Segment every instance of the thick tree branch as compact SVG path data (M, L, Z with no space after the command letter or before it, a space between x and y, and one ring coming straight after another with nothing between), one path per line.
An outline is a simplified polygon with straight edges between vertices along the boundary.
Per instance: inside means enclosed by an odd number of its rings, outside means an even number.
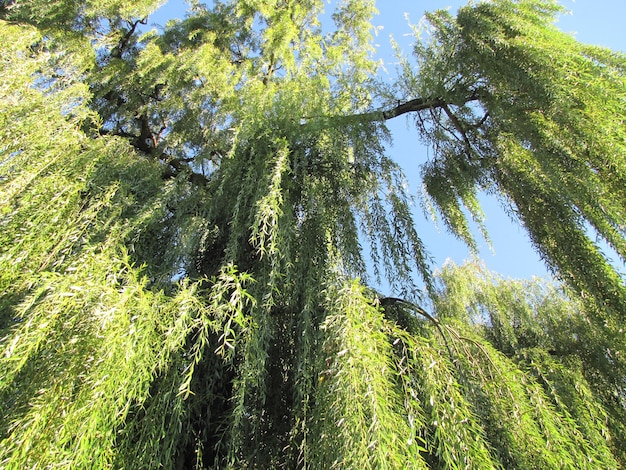
M408 113L443 108L450 105L458 106L462 106L470 102L479 100L482 94L478 91L474 90L466 96L451 100L448 100L441 97L436 97L416 98L405 102L399 103L394 107L386 109L363 113L344 116L311 116L302 118L305 124L310 119L321 119L326 120L330 123L337 123L337 120L347 124L356 122L371 121L386 121Z
M381 114L382 120L387 120L412 112L417 112L428 109L444 108L450 105L463 105L469 102L478 100L481 97L477 91L473 91L471 94L461 100L447 101L440 97L417 98L403 103L401 103L394 107L386 110L383 110Z
M447 103L443 99L436 97L438 98L417 98L400 104L393 108L382 111L382 116L383 120L388 120L402 115L408 113L421 111L427 109L438 108L443 106Z

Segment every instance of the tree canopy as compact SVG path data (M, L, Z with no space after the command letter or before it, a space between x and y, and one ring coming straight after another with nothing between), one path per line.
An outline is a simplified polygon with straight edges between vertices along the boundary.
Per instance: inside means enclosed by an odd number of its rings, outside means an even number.
M321 22L324 0L191 1L187 15L157 31L143 28L159 1L0 0L0 465L5 468L381 468L621 468L626 466L626 286L595 240L603 240L626 262L626 56L580 43L552 24L562 8L552 0L497 0L472 3L453 16L444 10L430 13L391 87L378 80L372 35L373 0L334 1L333 27ZM482 223L478 192L495 194L524 229L560 282L507 280L489 272L478 261L434 270L416 227L401 167L384 153L390 135L385 122L403 115L411 116L417 136L432 146L433 156L421 164L425 200L453 232L473 248L470 220ZM375 290L382 278L390 292Z

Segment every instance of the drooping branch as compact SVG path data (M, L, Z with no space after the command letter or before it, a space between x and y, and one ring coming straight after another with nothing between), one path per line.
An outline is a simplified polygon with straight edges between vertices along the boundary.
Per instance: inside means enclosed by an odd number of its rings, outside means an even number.
M378 299L380 306L384 308L391 305L400 305L408 307L416 313L423 316L435 325L439 325L439 321L433 316L427 312L422 308L418 305L407 300L394 297L383 297Z
M452 361L454 361L454 356L446 335L438 319L416 304L407 300L393 297L383 297L378 299L379 305L384 309L387 307L394 305L407 308L414 313L424 317L428 320L435 326L442 338Z

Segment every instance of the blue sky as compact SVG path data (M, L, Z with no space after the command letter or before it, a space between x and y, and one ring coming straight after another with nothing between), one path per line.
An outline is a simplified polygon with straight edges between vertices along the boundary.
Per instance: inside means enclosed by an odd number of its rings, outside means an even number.
M526 278L534 275L547 276L547 270L532 247L523 229L509 219L495 199L485 196L482 201L487 219L486 224L491 238L493 251L477 236L481 250L480 255L489 268L507 277ZM626 51L626 0L563 0L562 4L571 12L559 18L557 26L564 31L571 33L581 42L608 47L615 50ZM457 0L377 0L379 14L374 20L375 26L382 26L376 38L381 57L390 73L394 70L392 53L389 39L390 35L408 51L410 29L405 18L416 24L426 11L449 7L454 11L468 2ZM415 131L410 129L407 120L401 117L388 123L393 135L393 145L388 149L389 155L402 165L407 175L412 194L416 194L419 186L419 165L429 157L428 149L420 144ZM416 204L416 221L420 235L434 258L436 267L448 259L460 264L471 255L463 244L445 231L444 226L437 230L432 222L421 215L421 210ZM183 0L171 0L150 18L150 23L164 24L167 19L185 16ZM626 270L620 266L621 272Z

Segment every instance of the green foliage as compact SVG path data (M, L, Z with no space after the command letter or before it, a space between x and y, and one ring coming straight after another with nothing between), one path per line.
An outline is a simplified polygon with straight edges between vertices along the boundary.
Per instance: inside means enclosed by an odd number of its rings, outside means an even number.
M480 265L473 263L460 267L448 265L438 274L439 282L433 301L442 321L450 321L468 338L463 347L462 361L474 372L470 375L470 394L475 394L480 404L478 409L488 423L487 432L500 439L511 440L506 444L505 466L518 468L582 466L586 455L589 468L597 468L597 461L612 462L611 447L619 461L623 462L623 442L621 438L624 418L623 398L623 343L607 335L606 329L596 327L580 302L569 299L558 285L548 285L536 279L524 282L501 279L490 274ZM528 448L537 448L542 433L555 445L574 445L550 455L556 449L547 449L545 453L524 455ZM530 416L541 417L536 423L522 422ZM577 454L580 460L568 461L559 459ZM562 436L564 432L576 438L571 444ZM558 412L556 420L544 407ZM536 411L522 410L530 404ZM611 469L619 465L614 462L606 465ZM532 403L523 405L528 398ZM576 441L584 435L584 441Z
M446 223L464 239L469 233L462 206L476 216L474 201L477 190L485 190L498 195L524 225L541 256L575 291L588 300L588 308L597 308L597 321L611 323L616 331L625 317L626 294L623 281L588 234L592 230L612 248L622 261L626 260L624 197L624 130L621 120L614 117L624 115L624 67L626 60L622 54L580 44L553 26L554 14L562 10L555 1L524 0L483 3L461 9L455 19L445 12L430 14L432 42L416 45L415 52L420 64L420 76L405 83L405 87L418 96L442 96L450 105L439 110L435 120L425 119L419 125L431 141L436 142L437 156L423 171L428 194L443 213Z
M624 61L621 55L580 45L549 24L558 7L551 1L487 2L461 9L456 19L442 13L431 14L432 41L416 44L417 75L406 62L397 89L420 98L386 112L374 110L385 88L376 82L370 24L373 1L340 1L332 17L337 31L324 34L319 23L322 1L248 1L193 5L185 19L171 22L161 31L138 31L155 2L14 2L0 9L0 467L11 468L617 468L626 464L626 367L623 334L623 281L585 235L589 224L624 258L623 125ZM411 215L411 201L401 169L384 154L389 135L383 120L408 111L417 112L418 132L435 145L436 157L423 168L425 188L451 229L472 245L466 213L481 221L477 190L499 192L519 216L539 250L571 287L499 279L477 264L446 266L435 276ZM425 282L434 313L417 308L416 276ZM367 285L371 274L405 299L382 298Z
M320 347L324 353L319 359L320 372L315 400L317 415L313 424L312 453L309 464L313 468L424 468L424 462L420 455L420 441L415 438L417 423L406 418L405 399L396 381L393 347L387 335L391 330L382 313L367 297L362 287L354 282L336 291L328 290L329 303L328 314L321 328L324 339Z

